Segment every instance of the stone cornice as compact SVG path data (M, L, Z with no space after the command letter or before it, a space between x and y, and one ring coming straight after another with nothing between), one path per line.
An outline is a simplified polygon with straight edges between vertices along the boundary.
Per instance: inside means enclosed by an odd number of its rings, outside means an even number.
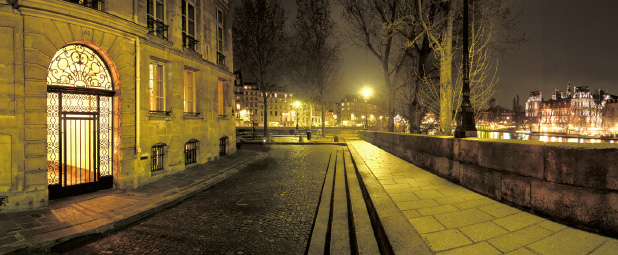
M22 14L46 18L52 18L56 20L63 21L74 24L83 24L89 27L130 37L133 36L145 37L148 33L148 29L146 27L115 15L102 11L97 10L60 0L22 0L19 4L19 10Z

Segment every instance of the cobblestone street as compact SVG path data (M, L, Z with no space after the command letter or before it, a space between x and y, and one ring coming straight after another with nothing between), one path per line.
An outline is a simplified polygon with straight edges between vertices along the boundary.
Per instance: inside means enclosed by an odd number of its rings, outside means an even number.
M251 145L243 145L242 150L269 150L269 157L252 165L226 180L171 208L118 232L87 244L79 244L77 248L69 250L54 249L54 252L64 254L300 254L304 253L309 237L330 154L340 147L331 145L308 146L298 145L275 145L271 146Z

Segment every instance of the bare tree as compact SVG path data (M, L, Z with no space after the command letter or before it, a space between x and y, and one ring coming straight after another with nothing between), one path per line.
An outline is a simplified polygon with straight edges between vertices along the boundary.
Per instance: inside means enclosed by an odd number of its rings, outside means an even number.
M398 74L402 69L406 57L404 53L406 49L403 46L403 40L396 36L396 29L387 29L393 24L397 23L403 14L402 0L338 0L342 5L344 9L344 16L349 23L350 27L350 39L359 47L366 49L380 61L384 77L385 84L388 90L388 131L394 131L394 120L395 114L394 103L395 93L397 89L397 82Z
M296 19L293 25L294 30L293 34L291 59L294 78L303 89L309 100L316 103L321 106L321 122L322 136L325 136L326 108L326 96L333 84L337 82L340 47L339 42L334 29L334 23L331 18L329 1L325 0L297 0L298 12Z
M254 79L262 93L264 108L264 134L268 135L268 111L267 107L268 97L271 96L274 86L281 76L286 54L287 36L285 29L286 18L285 11L278 0L242 0L240 5L234 11L233 36L235 66L248 73L250 78Z
M398 99L403 109L405 118L409 120L409 133L420 133L421 120L431 110L421 102L422 91L426 89L425 80L439 80L439 69L434 64L433 49L423 27L418 20L417 16L418 12L418 2L412 1L402 1L402 13L407 15L401 16L399 20L386 29L395 29L398 33L405 41L405 50L406 60L403 73L403 82L401 87L399 87ZM432 22L438 17L436 5L431 4L419 7L423 9L422 13L426 13L426 18Z
M491 27L487 28L482 17L472 16L482 20L472 20L471 38L471 42L469 46L470 51L469 60L470 72L469 76L470 88L470 101L474 110L475 117L487 109L488 103L496 91L495 88L499 80L497 75L498 63L493 63L489 45L492 34ZM462 63L458 64L458 77L454 87L454 92L453 103L454 109L459 109L462 101L462 90L463 82Z
M452 135L452 125L454 116L453 107L453 84L452 79L453 53L453 29L456 12L456 1L439 1L433 2L440 11L436 14L442 16L434 22L429 21L423 12L423 4L422 0L417 0L418 16L418 20L424 29L427 36L432 43L431 45L436 53L439 54L439 65L440 73L439 86L432 82L428 82L427 84L436 88L436 91L430 89L431 94L439 98L440 127L440 131L447 135Z
M461 59L461 45L452 42L461 42L460 35L462 29L455 29L453 24L460 20L462 9L455 6L456 0L417 0L417 20L423 27L437 56L436 66L440 71L440 76L438 80L425 76L426 86L422 91L421 101L432 111L439 112L441 131L450 136L455 118L454 109L458 109L461 103L461 91L463 75L461 61L453 61ZM517 47L526 40L524 36L512 32L513 28L518 24L518 20L514 19L510 9L503 5L503 1L489 0L472 0L470 25L471 29L469 65L470 65L470 100L475 111L475 115L486 110L487 102L493 95L499 79L497 75L498 61L497 55L502 57L507 50ZM452 81L452 69L453 65L458 73L456 81ZM501 38L493 38L495 30ZM514 40L512 42L501 42L500 39ZM427 5L434 6L435 13Z

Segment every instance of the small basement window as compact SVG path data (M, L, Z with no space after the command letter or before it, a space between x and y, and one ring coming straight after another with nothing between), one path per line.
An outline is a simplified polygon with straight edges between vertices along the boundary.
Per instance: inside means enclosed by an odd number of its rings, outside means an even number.
M152 163L151 172L159 171L164 169L164 157L165 153L164 152L164 147L167 145L163 143L158 143L151 147L151 153Z
M189 164L196 163L197 161L197 150L199 141L194 139L190 139L185 145L185 164Z

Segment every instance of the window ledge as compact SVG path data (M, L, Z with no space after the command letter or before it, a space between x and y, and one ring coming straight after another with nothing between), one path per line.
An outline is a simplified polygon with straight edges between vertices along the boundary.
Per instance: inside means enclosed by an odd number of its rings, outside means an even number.
M164 45L168 47L172 47L173 45L173 44L170 40L169 42L169 37L168 39L164 39L157 36L149 33L148 35L147 33L148 39L149 41L153 42L153 41L160 44Z
M183 119L203 119L203 115L200 112L194 113L185 112L183 116Z
M149 114L149 119L152 120L163 120L170 121L172 118L172 111L150 111Z
M202 58L202 54L198 53L198 52L188 48L187 47L183 47L183 51L184 53L193 57L200 58L200 59Z

